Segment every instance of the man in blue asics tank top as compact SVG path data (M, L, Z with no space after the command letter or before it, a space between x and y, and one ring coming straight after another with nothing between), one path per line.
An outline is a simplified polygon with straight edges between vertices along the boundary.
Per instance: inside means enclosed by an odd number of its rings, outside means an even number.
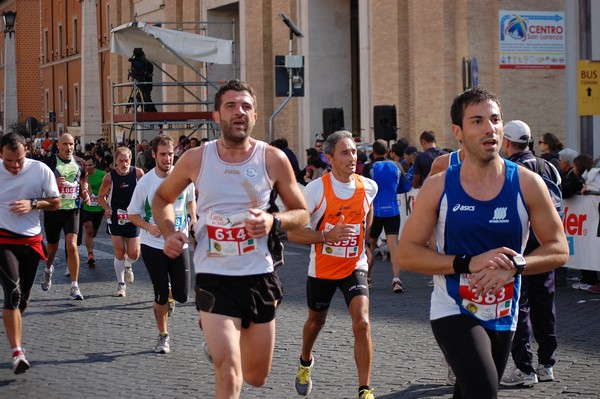
M427 179L403 230L399 249L400 267L405 270L434 275L434 289L432 294L430 316L434 336L456 375L454 398L497 398L499 382L507 362L516 325L521 274L534 274L558 268L568 260L568 247L560 218L554 208L545 184L539 175L499 156L503 133L501 105L496 95L481 86L467 90L456 97L451 108L452 129L456 139L462 142L465 155L463 162ZM531 226L541 246L522 257ZM426 246L433 230L435 234L437 249L431 249Z

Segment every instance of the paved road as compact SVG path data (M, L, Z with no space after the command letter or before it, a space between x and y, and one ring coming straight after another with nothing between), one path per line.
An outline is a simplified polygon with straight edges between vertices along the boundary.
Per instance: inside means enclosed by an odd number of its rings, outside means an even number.
M25 398L190 398L213 397L213 368L203 355L195 308L191 302L178 307L170 323L172 353L165 356L153 353L157 335L152 313L152 292L148 276L141 260L134 265L136 280L129 288L127 298L112 297L116 284L112 263L112 248L109 238L101 232L95 250L98 266L94 269L82 266L80 284L85 301L68 300L68 278L63 276L65 268L64 257L58 260L51 290L43 293L39 286L40 267L30 306L24 320L24 345L32 368L25 374L16 377L10 369L10 353L3 329L0 338L0 398L14 399ZM429 298L428 277L409 273L402 275L407 292L399 295L391 292L390 264L378 258L375 268L371 312L374 353L372 385L378 398L452 398L452 388L445 385L445 370L428 321ZM595 398L600 396L600 296L567 288L559 288L557 296L560 341L555 369L556 382L541 383L530 389L501 389L500 398ZM285 289L285 298L278 314L276 349L271 375L264 388L243 387L242 398L296 398L293 383L300 351L302 326L306 316L304 289L308 251L306 246L287 244L286 249L286 265L279 270ZM356 398L357 380L350 321L342 297L337 294L326 324L316 344L312 398ZM79 249L83 260L85 250L83 246Z

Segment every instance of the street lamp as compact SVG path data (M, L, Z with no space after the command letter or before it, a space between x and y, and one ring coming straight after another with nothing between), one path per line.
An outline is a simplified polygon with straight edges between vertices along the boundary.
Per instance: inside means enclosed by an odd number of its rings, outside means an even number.
M5 29L5 36L10 36L11 38L14 32L14 27L16 16L16 12L11 10L2 13L3 21L4 19Z
M9 10L2 13L5 26L5 41L4 90L4 101L3 134L12 131L12 125L18 121L18 117L17 78L14 32L14 28L16 16L16 11Z

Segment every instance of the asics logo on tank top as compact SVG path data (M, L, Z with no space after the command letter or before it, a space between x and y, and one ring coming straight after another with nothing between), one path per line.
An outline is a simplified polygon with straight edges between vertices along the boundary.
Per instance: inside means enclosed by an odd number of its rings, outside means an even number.
M506 219L507 215L507 207L497 207L494 211L494 215L492 219L488 222L491 223L509 223L509 219Z
M475 211L475 206L473 205L466 205L456 204L452 209L453 212L462 211L467 211L471 212Z

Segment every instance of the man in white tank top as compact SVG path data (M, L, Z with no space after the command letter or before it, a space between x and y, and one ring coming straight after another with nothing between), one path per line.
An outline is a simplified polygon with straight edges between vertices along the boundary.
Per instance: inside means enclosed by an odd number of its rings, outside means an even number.
M216 94L213 118L221 126L222 134L220 138L200 147L190 149L178 160L173 170L156 192L152 206L154 218L165 239L164 254L173 258L180 254L188 237L175 229L173 205L178 195L189 183L194 183L198 191L197 207L198 219L194 231L197 242L194 255L196 273L196 302L209 353L215 365L215 397L239 397L243 381L254 386L264 386L271 367L275 338L275 311L282 294L281 284L274 268L268 238L281 230L288 231L304 227L310 221L307 206L286 155L280 150L250 137L257 118L255 109L256 99L253 89L244 82L234 80L225 83ZM268 213L271 206L270 196L273 189L277 190L287 211Z

